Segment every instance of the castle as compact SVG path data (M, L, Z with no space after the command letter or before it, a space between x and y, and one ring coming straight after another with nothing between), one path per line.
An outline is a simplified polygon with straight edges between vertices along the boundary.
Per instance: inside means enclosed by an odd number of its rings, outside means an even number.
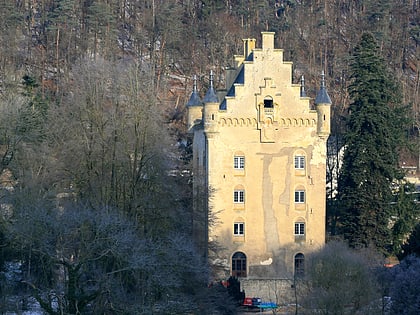
M292 84L292 62L283 61L283 50L274 48L274 32L262 32L262 48L256 48L256 39L244 39L244 55L234 57L235 67L226 70L226 89L216 92L213 86L213 75L210 73L210 86L202 100L198 94L196 81L190 98L187 104L188 116L188 129L193 139L193 222L194 238L203 255L213 264L219 267L216 279L226 279L230 276L238 277L247 296L257 296L274 301L278 295L287 295L294 278L305 273L305 258L308 254L321 248L325 244L326 194L326 142L330 132L330 111L331 101L327 93L323 74L318 94L315 99L315 108L311 109L311 98L306 96L303 79L300 84Z

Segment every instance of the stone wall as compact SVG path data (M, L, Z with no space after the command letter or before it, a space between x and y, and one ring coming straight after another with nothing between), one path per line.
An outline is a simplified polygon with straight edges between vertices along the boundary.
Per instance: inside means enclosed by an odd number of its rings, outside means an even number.
M264 301L269 301L277 303L279 305L291 304L295 302L294 299L294 294L293 281L288 279L269 279L271 280L263 279L240 279L241 289L245 291L246 297L256 297L260 298Z

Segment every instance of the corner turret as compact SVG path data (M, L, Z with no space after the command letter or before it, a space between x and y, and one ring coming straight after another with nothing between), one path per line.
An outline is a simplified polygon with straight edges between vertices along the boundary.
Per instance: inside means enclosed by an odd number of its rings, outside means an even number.
M203 102L201 99L197 90L197 80L196 76L194 76L193 81L193 90L191 94L190 98L187 104L186 103L188 114L188 119L187 123L188 125L188 130L190 133L194 131L193 130L194 126L200 123L201 123L202 119L203 111Z
M321 78L321 86L319 91L316 97L315 102L317 113L318 114L317 131L319 136L326 137L330 134L330 120L331 104L331 100L326 90L325 82L325 78L324 71L322 71Z
M218 98L214 90L214 86L213 88L214 82L214 77L212 69L210 72L210 85L208 90L203 100L204 103L218 103Z
M203 100L204 104L204 132L207 134L217 132L216 128L217 128L218 119L219 105L219 101L217 95L214 90L213 83L214 85L213 70L210 73L210 86Z

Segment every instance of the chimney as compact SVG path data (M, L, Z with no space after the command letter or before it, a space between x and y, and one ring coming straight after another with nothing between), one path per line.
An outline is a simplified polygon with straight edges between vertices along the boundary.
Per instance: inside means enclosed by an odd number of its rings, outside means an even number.
M256 40L248 38L249 39L243 39L244 47L244 55L245 59L246 59L255 47Z
M265 50L270 49L274 49L274 37L275 33L273 32L262 32L262 49Z

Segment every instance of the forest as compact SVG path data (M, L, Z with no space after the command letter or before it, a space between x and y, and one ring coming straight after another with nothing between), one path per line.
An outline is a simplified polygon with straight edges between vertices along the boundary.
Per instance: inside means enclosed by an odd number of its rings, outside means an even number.
M284 49L285 60L293 62L293 82L298 83L304 74L306 94L314 99L319 85L320 72L325 71L328 92L332 101L331 142L336 153L347 144L357 140L356 127L358 104L363 102L362 86L373 86L371 77L359 75L354 59L363 47L362 36L367 31L375 41L375 57L369 60L373 63L380 59L386 74L379 77L396 83L383 91L399 95L390 101L393 116L399 110L405 119L396 119L390 129L404 138L405 148L399 146L402 138L393 137L392 152L398 152L389 162L420 169L419 143L420 131L420 2L416 0L170 0L0 0L0 311L22 311L36 304L47 314L211 314L236 314L235 302L222 286L207 287L212 271L195 251L191 233L191 178L189 162L191 155L185 124L185 106L192 90L193 76L197 75L200 94L208 89L210 69L215 73L215 88L224 88L224 69L232 64L231 55L241 54L245 37L259 39L262 31L275 31L275 47ZM370 254L345 250L334 242L313 261L332 261L333 265L323 264L331 278L320 277L319 268L313 268L310 285L302 283L302 304L336 313L353 304L359 313L374 314L362 298L393 296L393 314L416 314L419 307L415 285L420 276L420 262L407 253L419 253L420 238L419 212L403 192L398 202L401 212L389 214L396 222L390 244L374 244L380 253L407 259L393 272L373 280L366 268L378 268L380 259L365 260ZM328 230L332 240L346 238L352 247L369 247L371 243L351 236L370 232L339 227L350 219L342 215L342 209L354 206L352 198L339 199L340 194L348 196L352 173L348 162L340 180L334 178L334 165L329 171L328 181L342 186L328 190ZM337 280L341 273L337 266L351 269L359 276L349 282ZM332 252L342 253L348 263L339 264ZM389 169L389 177L380 179L387 183L400 175ZM331 304L337 293L343 293L343 304ZM400 309L407 301L414 301L412 308ZM396 283L408 282L404 292ZM347 161L358 157L346 155ZM388 105L383 98L377 103Z

